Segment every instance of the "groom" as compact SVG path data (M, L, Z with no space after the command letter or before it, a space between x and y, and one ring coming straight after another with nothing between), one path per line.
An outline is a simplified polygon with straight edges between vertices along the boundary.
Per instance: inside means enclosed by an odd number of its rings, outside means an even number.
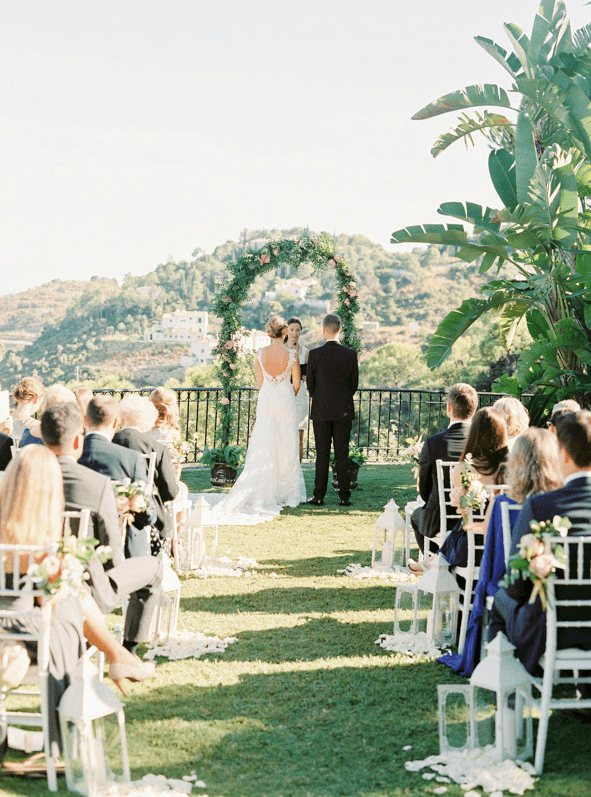
M358 368L357 353L352 349L342 346L338 341L341 321L338 315L330 314L323 319L323 333L326 344L310 351L307 367L307 388L312 399L311 414L317 451L314 495L307 503L318 506L323 506L328 483L331 442L334 448L341 506L350 506L350 483L348 463L350 435L355 414L353 396L358 386Z

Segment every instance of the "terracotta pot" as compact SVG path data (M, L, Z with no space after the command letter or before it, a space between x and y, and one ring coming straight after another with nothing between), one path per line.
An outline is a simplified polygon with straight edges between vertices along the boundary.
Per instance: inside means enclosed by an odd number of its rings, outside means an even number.
M215 487L224 487L231 486L235 483L237 476L237 470L224 463L216 463L211 470L211 484Z
M349 462L349 467L350 489L355 489L358 485L358 472L360 466ZM337 490L339 489L338 485L338 481L336 469L336 466L333 466L333 475L332 484L334 489Z

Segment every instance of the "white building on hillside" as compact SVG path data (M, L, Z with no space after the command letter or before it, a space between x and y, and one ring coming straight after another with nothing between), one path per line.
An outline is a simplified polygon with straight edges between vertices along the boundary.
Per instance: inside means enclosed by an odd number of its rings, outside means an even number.
M190 367L195 365L210 364L213 362L213 358L212 351L216 344L216 338L210 334L205 336L191 341L191 354L186 356L181 356L180 361L182 367Z
M206 336L208 328L208 311L193 311L175 310L174 313L163 313L161 324L155 324L144 332L144 340L177 342L175 341L190 341Z
M294 277L277 283L272 291L265 291L265 301L274 301L279 293L286 293L301 301L304 301L310 289L313 285L317 284L317 280L310 277L303 279Z

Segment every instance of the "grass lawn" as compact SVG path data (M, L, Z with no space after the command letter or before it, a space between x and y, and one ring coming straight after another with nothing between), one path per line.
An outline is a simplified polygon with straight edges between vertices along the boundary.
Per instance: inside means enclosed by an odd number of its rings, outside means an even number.
M208 788L192 792L225 797L331 797L356 794L365 797L431 795L438 784L424 781L419 774L405 772L404 761L438 753L437 684L466 682L437 662L414 661L383 651L373 643L380 633L392 633L394 586L378 579L361 581L336 574L351 561L370 565L374 520L392 494L401 507L415 496L409 467L403 466L365 465L360 472L360 482L350 509L339 508L336 493L329 494L325 507L288 509L275 521L255 527L221 527L219 552L254 557L260 566L256 574L239 578L186 579L183 583L181 627L239 639L221 655L175 662L161 661L155 679L133 687L126 708L127 732L133 778L151 772L179 778L194 769ZM588 727L558 713L551 719L545 773L535 788L540 797L590 797L591 737ZM48 795L43 781L0 779L0 794ZM197 470L183 474L192 492L209 489L209 472ZM308 495L312 494L313 468L305 467ZM464 791L451 783L446 797L459 797ZM65 793L64 779L59 779L60 792ZM409 753L401 749L407 744L414 746Z

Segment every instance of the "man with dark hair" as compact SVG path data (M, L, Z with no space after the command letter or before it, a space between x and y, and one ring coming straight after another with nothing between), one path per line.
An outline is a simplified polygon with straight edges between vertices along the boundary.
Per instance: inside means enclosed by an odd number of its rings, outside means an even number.
M317 506L323 505L328 483L331 443L334 449L341 506L350 506L349 444L353 420L355 416L353 398L358 386L358 365L357 354L354 350L341 345L338 338L341 325L340 316L328 313L323 320L324 345L310 351L307 367L307 389L312 398L311 417L313 424L316 448L316 465L314 495L307 503Z
M557 420L557 436L564 486L551 492L532 496L525 501L512 532L511 557L517 552L521 538L531 532L530 521L551 521L557 515L570 520L569 536L591 536L591 412L583 410L569 414ZM516 648L516 654L529 672L533 672L545 648L546 621L539 597L533 603L529 602L532 582L521 580L507 588L501 587L496 594L489 627L489 639L493 639L502 630ZM591 628L566 627L559 630L557 643L559 648L574 647L591 650ZM556 589L569 590L573 598L582 601L591 601L591 595L582 593L583 587L569 586L560 587L560 571L557 571ZM588 574L591 552L585 551L584 573ZM590 620L591 615L587 609L587 616L581 619ZM538 573L543 577L549 573ZM561 618L571 620L578 617Z
M127 478L133 481L147 482L147 471L144 458L137 452L111 442L119 421L119 410L117 401L111 395L97 395L88 403L86 413L86 432L82 454L79 460L79 464L105 475L112 480L122 480ZM149 540L145 528L156 521L155 507L149 512L135 514L133 525L129 527L125 542L126 556L141 556L150 554Z
M162 557L143 556L124 560L122 539L114 492L109 478L77 463L82 451L83 429L83 417L77 405L69 402L61 402L53 405L44 412L41 419L41 433L46 446L56 454L63 476L66 509L76 511L86 508L90 509L93 535L101 544L111 546L114 558L103 567L97 557L93 557L88 566L90 578L89 584L92 594L104 613L108 613L131 595L125 619L124 646L133 653L138 643L147 640L153 613L159 602L162 573Z
M447 429L426 439L421 452L419 462L418 491L425 504L413 512L411 521L420 551L424 553L424 537L432 538L440 532L440 518L439 495L435 463L439 459L446 461L459 461L469 430L471 420L477 408L478 402L478 395L473 387L466 383L456 383L450 387L447 394L446 411L449 421Z

